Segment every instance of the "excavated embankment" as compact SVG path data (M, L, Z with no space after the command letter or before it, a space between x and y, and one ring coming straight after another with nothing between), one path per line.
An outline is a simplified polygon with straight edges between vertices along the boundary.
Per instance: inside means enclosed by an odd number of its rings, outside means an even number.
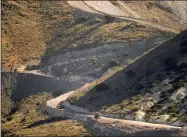
M158 45L169 38L171 36L168 36L164 33L159 35L153 36L149 38L140 40L135 42L123 43L114 43L97 46L98 47L87 48L80 50L74 50L60 54L56 56L53 56L42 62L41 67L43 67L36 72L41 73L57 77L61 77L73 80L73 79L82 81L82 78L77 76L81 76L83 77L89 81L92 79L98 78L110 68L116 66L122 66L129 63L131 61L138 56L139 56L145 52Z
M184 31L179 35L171 39L164 43L135 62L126 67L125 69L119 72L108 79L88 92L81 98L73 103L75 104L94 111L98 111L102 109L103 106L109 106L120 103L126 99L135 97L139 95L144 97L148 96L154 99L153 95L157 93L160 99L159 98L158 102L154 105L159 104L159 109L157 108L156 112L162 110L165 104L172 103L171 106L176 103L171 97L179 88L184 87L185 89L185 81L187 80L186 73L186 64L187 66L186 57L186 41L187 31ZM183 101L177 103L177 107L172 110L168 106L168 109L162 111L168 111L168 114L173 113L177 113L182 112L181 119L179 116L178 122L167 122L171 124L181 125L185 125L184 119L186 115L186 110L181 111L185 106L186 102L184 97ZM145 112L150 113L155 109L151 106L150 111ZM138 104L136 110L141 108ZM127 113L133 114L133 110ZM129 103L134 102L134 99ZM130 118L135 119L134 116ZM157 114L158 116L161 112ZM155 113L151 114L154 115Z

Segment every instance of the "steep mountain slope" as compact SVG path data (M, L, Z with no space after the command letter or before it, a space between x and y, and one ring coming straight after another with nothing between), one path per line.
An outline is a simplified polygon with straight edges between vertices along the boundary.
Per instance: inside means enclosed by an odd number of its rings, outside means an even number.
M65 2L58 3L53 2L31 1L2 1L2 67L4 70L8 70L20 67L20 65L37 64L41 61L39 60L44 56L47 46L47 41L51 35L50 31L52 29L47 29L47 33L45 28L50 26L58 20L66 21L64 22L68 23L71 19L70 14L72 11ZM53 26L52 30L55 29ZM48 6L50 2L50 7Z
M46 101L63 93L80 87L84 84L94 80L99 77L110 68L117 66L115 69L121 69L120 65L127 64L138 56L143 54L148 50L156 46L163 41L174 35L173 33L161 31L159 27L153 28L148 25L138 23L133 21L126 20L107 14L103 14L98 11L94 10L95 6L84 1L79 2L84 4L85 11L73 8L69 1L40 1L26 0L22 1L18 0L6 0L2 2L2 70L2 109L2 135L23 136L31 135L35 136L44 135L54 136L58 135L81 136L90 135L81 124L76 121L54 118L50 118L38 112L39 106L44 105ZM155 120L149 118L155 114L155 109L160 108L159 103L165 104L170 103L168 109L169 120L168 125L177 121L176 125L184 125L183 121L186 120L186 109L180 109L185 107L186 103L186 77L181 76L186 74L186 62L180 63L186 59L186 51L185 44L186 40L180 43L183 47L180 57L178 53L180 49L179 46L174 46L177 40L175 42L169 42L172 53L166 47L149 54L147 58L140 61L136 65L132 65L127 68L127 72L124 70L105 82L99 85L75 103L82 105L94 110L102 110L104 112L130 113L129 119L143 120L155 122ZM121 3L111 2L119 12L130 17L134 17L160 24L179 30L185 28L185 6L181 9L176 8L175 14L169 12L156 4L151 2L150 6L141 6L133 2ZM137 117L134 110L139 114L137 103L142 104L142 98L152 97L152 94L144 94L151 90L161 90L164 82L161 80L163 75L167 75L173 81L169 81L173 88L167 93L163 92L157 94L161 94L162 98L166 99L165 94L169 94L173 91L179 89L177 93L173 92L173 96L174 100L173 105L167 100L162 99L155 102L153 101L155 107L144 111L146 112L145 117ZM157 58L154 56L159 56L160 63L153 63L150 57ZM176 69L170 71L170 66ZM159 116L165 110L158 112ZM131 101L123 99L132 98ZM130 102L126 108L123 106ZM178 15L179 23L175 16ZM131 102L136 102L132 107ZM151 16L148 16L149 11L151 12ZM166 69L159 71L162 67ZM22 72L11 72L13 71L24 71ZM89 106L83 103L90 103ZM175 115L180 112L182 115ZM147 64L142 64L142 62L147 62ZM127 90L127 94L122 93ZM138 72L135 75L133 71ZM46 74L42 76L41 72ZM177 95L182 92L183 95ZM142 109L140 114L144 113ZM144 12L140 12L143 8ZM184 16L180 16L182 12ZM141 91L142 95L138 95ZM110 10L107 9L108 14ZM159 80L155 81L157 77ZM166 86L168 84L166 79ZM177 103L174 103L175 99Z
M23 99L19 102L17 106L17 110L15 112L8 116L7 121L6 119L2 119L2 133L1 131L2 136L31 136L81 136L89 136L89 134L86 130L81 124L76 121L72 120L66 120L58 118L52 117L54 118L51 118L39 112L38 113L38 108L48 100L52 98L52 94L44 92L46 93L39 93L33 94L29 97Z
M128 20L132 20L143 23L147 25L153 26L161 29L161 26L159 26L159 24L170 28L170 29L183 30L187 27L186 14L187 16L187 5L186 1L174 1L170 2L160 1L80 1L82 2L76 1L68 1L69 4L74 7L94 14L99 13L106 15L115 16L113 17L123 18ZM167 29L162 27L162 29L168 30Z
M20 70L24 70L25 67L29 65L37 65L52 55L55 55L63 52L69 50L94 46L98 44L102 44L114 42L120 42L135 41L139 39L146 38L157 33L158 30L151 28L147 27L143 27L140 25L114 18L106 17L100 15L94 14L94 16L87 16L81 13L89 14L85 12L81 12L70 7L66 1L13 1L3 1L2 4L2 70L12 70L16 68L20 68ZM124 26L126 28L121 30Z
M105 112L116 113L126 113L128 119L134 119L144 121L144 120L152 122L185 125L186 117L187 113L185 107L187 102L186 97L187 97L186 90L187 60L186 61L187 34L186 30L179 35L169 40L151 52L147 54L143 57L116 74L97 86L93 89L85 94L84 96L79 98L79 100L73 102L73 104L79 105L92 110L101 110Z
M134 13L138 14L138 18L143 19L144 19L161 24L174 28L176 28L184 30L187 26L187 2L185 1L123 1L123 3L121 2L116 2L116 6L120 8L121 10L130 9ZM134 16L132 14L128 16ZM134 17L136 17L135 15Z

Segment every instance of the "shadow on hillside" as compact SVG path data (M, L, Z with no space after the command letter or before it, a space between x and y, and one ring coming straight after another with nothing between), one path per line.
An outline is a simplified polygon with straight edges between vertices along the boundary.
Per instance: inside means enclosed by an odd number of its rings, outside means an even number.
M50 77L40 75L30 74L21 73L11 72L3 72L1 73L2 79L2 83L1 83L8 95L9 96L10 96L13 101L18 101L22 99L22 98L26 98L34 94L45 92L53 93L51 94L54 96L58 96L63 93L73 90L74 90L84 85L84 83L75 81L72 81Z
M53 30L50 35L51 38L46 41L46 47L47 47L43 56L41 60L40 64L36 65L31 65L27 66L26 70L34 70L39 69L50 64L47 63L52 56L55 56L71 50L77 50L82 49L87 46L84 42L78 45L74 44L77 41L82 40L86 37L85 36L91 33L95 30L99 28L101 26L107 23L107 20L96 21L98 20L84 17L78 17L80 18L75 18L75 22L73 23L68 24L64 24L64 22L60 21L55 22L52 26L51 26ZM99 41L95 41L92 45L96 45L94 44L97 43L102 40L100 38ZM93 24L91 23L96 22ZM89 28L86 30L84 29Z
M50 117L50 118L38 121L33 123L26 127L26 128L30 128L39 126L45 124L49 124L54 122L58 122L62 120L66 120L66 119L59 117Z
M161 45L154 50L150 52L142 58L131 64L121 71L117 73L93 89L89 92L85 94L86 95L78 100L79 101L73 102L77 105L79 105L94 111L99 111L104 106L110 106L119 103L123 100L137 95L142 94L150 93L152 87L154 83L161 82L166 79L172 79L171 83L175 83L180 81L186 79L187 71L187 63L185 59L187 56L187 29L180 34L174 37Z
M53 56L57 56L58 54L62 54L65 52L72 50L80 50L88 47L91 48L91 47L97 45L101 45L98 43L102 43L102 38L100 38L90 43L85 43L85 37L89 34L90 34L96 30L100 27L106 24L118 21L116 18L105 16L94 15L93 17L80 15L82 16L77 17L74 14L73 20L75 21L66 23L63 21L58 21L53 23L48 29L52 29L51 34L49 32L50 37L46 42L46 49L44 54L39 65L28 65L26 69L27 70L37 70L49 65L49 61ZM76 44L77 40L79 44Z

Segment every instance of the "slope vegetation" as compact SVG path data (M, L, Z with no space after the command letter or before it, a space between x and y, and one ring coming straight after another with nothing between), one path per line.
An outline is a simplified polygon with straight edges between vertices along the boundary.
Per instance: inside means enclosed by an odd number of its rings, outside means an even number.
M182 125L186 125L186 115L187 113L185 108L186 104L186 64L186 37L187 32L185 31L177 36L169 40L154 50L135 62L136 63L131 64L123 70L114 75L88 92L82 97L80 97L78 101L74 101L73 104L79 105L94 111L101 111L113 113L124 113L127 115L126 119L133 119L137 120L171 124Z
M94 16L89 16L82 14L87 12L80 12L70 7L66 1L18 1L3 1L2 4L2 70L12 70L16 68L22 68L19 70L23 70L29 65L39 65L43 61L52 55L56 55L65 51L80 48L91 47L100 44L115 42L120 42L135 41L139 39L146 38L159 32L158 30L136 24L118 19L108 17L100 16L94 14Z

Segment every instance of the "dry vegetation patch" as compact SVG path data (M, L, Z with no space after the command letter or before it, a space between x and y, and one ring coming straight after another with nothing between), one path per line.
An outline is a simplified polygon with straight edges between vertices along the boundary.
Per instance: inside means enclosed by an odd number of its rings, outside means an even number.
M10 70L12 66L12 68L18 68L22 65L26 66L29 65L35 65L39 64L41 60L48 56L55 55L62 52L73 49L78 48L94 46L106 43L117 42L124 42L135 41L140 39L147 38L160 32L155 29L136 24L137 23L131 23L118 19L114 19L108 23L104 18L96 19L98 18L76 17L74 16L75 10L68 5L66 1L10 1L6 2L4 1L2 5L2 66L3 70Z
M47 116L44 115L37 111L38 107L42 104L43 104L48 100L52 98L52 95L49 93L39 93L28 98L24 99L21 100L18 105L16 112L11 115L8 116L6 121L2 124L2 133L6 136L14 135L21 136L81 136L90 135L87 131L81 124L76 121L70 120L55 119L51 118L51 119Z

